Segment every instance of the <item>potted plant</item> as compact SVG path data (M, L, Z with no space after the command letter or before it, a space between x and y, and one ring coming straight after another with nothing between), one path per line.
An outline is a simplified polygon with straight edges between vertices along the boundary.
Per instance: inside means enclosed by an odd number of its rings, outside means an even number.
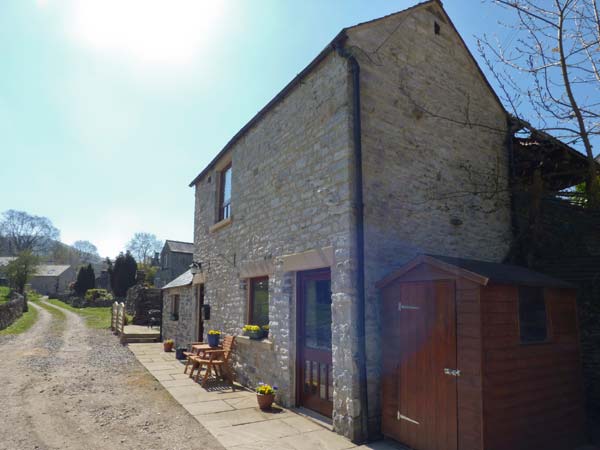
M248 336L251 339L261 339L263 336L263 332L260 326L247 324L243 328L244 335Z
M208 342L209 346L214 347L218 347L220 338L221 332L217 330L209 330L208 333Z
M263 335L264 338L268 338L269 332L270 330L269 325L264 325L261 327Z
M274 402L275 394L277 387L262 383L259 384L258 388L256 389L258 405L261 410L269 410Z
M163 342L163 347L165 352L171 352L174 344L174 342L172 339L168 339Z

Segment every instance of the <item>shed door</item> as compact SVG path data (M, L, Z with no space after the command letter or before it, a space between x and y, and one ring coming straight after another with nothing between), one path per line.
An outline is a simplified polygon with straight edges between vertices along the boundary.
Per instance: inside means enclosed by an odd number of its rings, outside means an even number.
M390 285L383 292L384 309L383 376L383 433L417 450L457 450L457 377L447 370L457 369L455 292L454 281L429 281L425 282L411 282Z

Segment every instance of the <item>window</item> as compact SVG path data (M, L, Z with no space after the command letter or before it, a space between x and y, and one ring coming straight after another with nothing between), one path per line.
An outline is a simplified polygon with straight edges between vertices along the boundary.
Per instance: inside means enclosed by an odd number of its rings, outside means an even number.
M528 343L545 342L548 338L546 306L544 296L543 289L538 287L531 287L521 286L519 289L519 319L520 337L521 343Z
M256 278L250 279L249 310L248 324L263 326L269 324L269 306L268 277L262 277L260 278Z
M171 309L170 314L171 312L171 320L178 320L179 311L180 297L179 295L173 295L171 299Z
M219 208L219 214L218 219L219 221L227 219L231 216L231 186L232 168L231 163L221 171L220 178Z

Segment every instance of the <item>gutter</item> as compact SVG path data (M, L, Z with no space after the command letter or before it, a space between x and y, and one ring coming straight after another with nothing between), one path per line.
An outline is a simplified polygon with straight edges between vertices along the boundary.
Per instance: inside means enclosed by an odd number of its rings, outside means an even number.
M364 243L364 213L363 190L362 145L361 109L360 92L360 65L356 59L341 43L333 42L333 47L341 57L345 58L349 63L352 79L352 86L353 96L352 100L353 114L353 134L355 175L354 194L356 213L356 238L357 260L357 271L356 275L358 300L357 305L357 336L358 340L357 361L359 376L359 393L361 405L361 433L352 440L359 445L368 439L368 404L367 385L366 352L365 282Z

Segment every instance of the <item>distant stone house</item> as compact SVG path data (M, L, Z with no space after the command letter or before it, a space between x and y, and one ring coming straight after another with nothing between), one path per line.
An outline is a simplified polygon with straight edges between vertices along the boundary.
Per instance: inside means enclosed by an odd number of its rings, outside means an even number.
M76 281L76 276L75 269L69 265L39 265L36 270L35 274L30 281L31 288L43 295L53 295L65 292L69 290L69 283Z
M177 311L179 327L165 319L167 333L182 344L197 340L199 330L217 329L237 336L234 367L238 380L252 387L266 381L279 386L278 401L284 405L301 406L331 417L335 431L356 441L381 434L381 348L381 303L376 282L421 253L502 263L511 247L511 208L508 191L509 151L507 143L512 137L507 114L438 0L432 0L395 14L341 30L331 43L239 132L189 185L195 188L194 258L200 272L164 288L165 315ZM240 335L244 323L270 326L268 338L254 341ZM202 324L198 312L201 304L211 305L211 321Z
M164 286L189 269L193 259L194 245L192 243L170 240L166 240L160 255L160 266L154 281L155 286L159 288Z

